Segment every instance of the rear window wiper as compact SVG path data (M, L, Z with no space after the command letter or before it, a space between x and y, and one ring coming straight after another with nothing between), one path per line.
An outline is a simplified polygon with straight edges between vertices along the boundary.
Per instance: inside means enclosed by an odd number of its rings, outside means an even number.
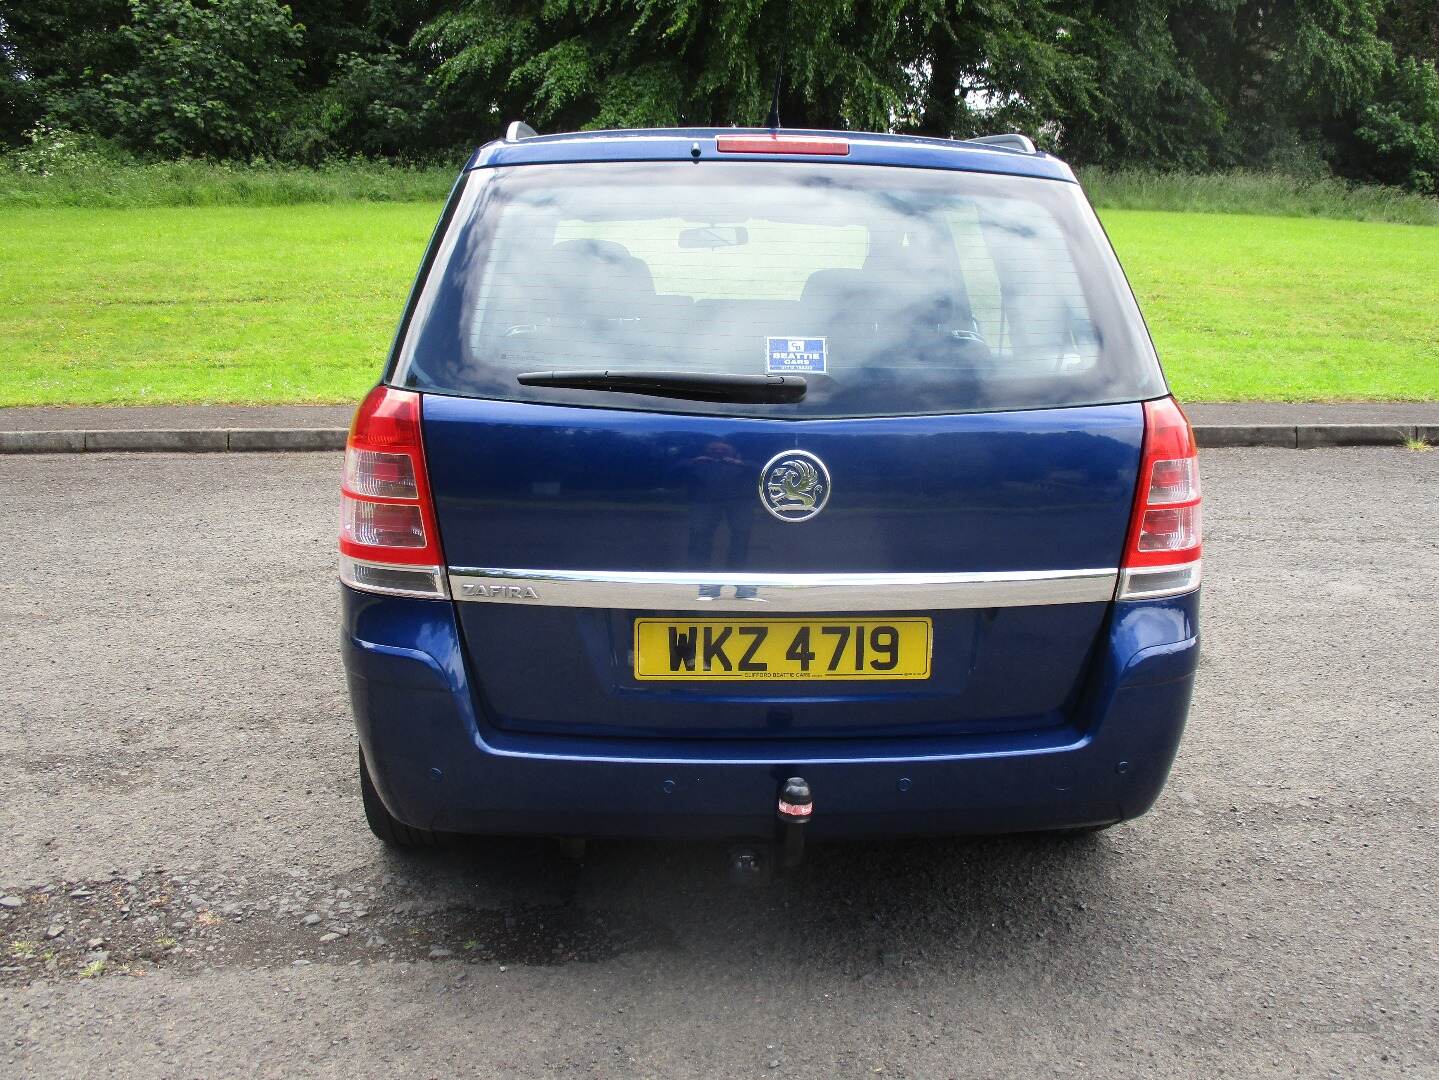
M521 385L593 390L725 403L779 403L796 402L804 397L807 387L805 379L795 375L737 374L672 371L613 371L593 369L574 369L521 373L515 377Z

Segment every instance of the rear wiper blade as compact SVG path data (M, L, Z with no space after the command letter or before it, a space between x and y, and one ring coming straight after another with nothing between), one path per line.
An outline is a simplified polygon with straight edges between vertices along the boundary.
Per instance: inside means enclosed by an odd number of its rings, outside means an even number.
M802 400L807 388L805 378L793 375L735 374L671 371L613 371L593 369L573 369L522 373L515 376L521 385L582 389L727 403L787 403Z

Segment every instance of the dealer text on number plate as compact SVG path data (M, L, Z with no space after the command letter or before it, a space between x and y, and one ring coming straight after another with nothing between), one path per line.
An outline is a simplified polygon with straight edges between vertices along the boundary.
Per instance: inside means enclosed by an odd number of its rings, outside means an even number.
M634 674L638 680L755 679L791 680L820 679L928 679L930 672L932 626L929 618L827 620L726 618L722 619L637 619L634 624Z

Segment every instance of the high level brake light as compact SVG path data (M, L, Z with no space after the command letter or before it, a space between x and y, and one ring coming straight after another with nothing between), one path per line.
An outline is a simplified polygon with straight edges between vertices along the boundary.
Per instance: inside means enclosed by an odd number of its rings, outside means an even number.
M426 597L447 596L437 526L428 482L421 435L419 394L381 385L370 391L355 414L347 442L341 493L340 549L342 582L370 592Z
M1201 572L1201 497L1196 444L1190 424L1173 397L1144 402L1145 429L1139 479L1122 568L1118 599L1143 599L1181 594L1199 587Z
M848 140L805 136L767 134L754 135L717 136L715 149L724 153L755 153L838 156L846 156L849 152Z

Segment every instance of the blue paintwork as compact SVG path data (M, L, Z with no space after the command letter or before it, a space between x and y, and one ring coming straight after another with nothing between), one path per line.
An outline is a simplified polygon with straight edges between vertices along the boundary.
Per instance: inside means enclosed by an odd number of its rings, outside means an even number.
M1051 728L1065 722L1065 710L1080 691L1094 641L1106 620L1107 603L1052 607L930 611L934 635L932 676L922 681L814 683L772 682L645 682L634 679L629 652L633 618L663 614L649 611L569 609L466 603L459 606L461 627L477 684L483 685L486 713L501 730L698 739L750 736L768 738L873 735L1013 733ZM838 611L830 618L844 622L850 617ZM696 613L676 613L680 622Z
M651 413L424 395L426 451L446 561L453 566L582 570L812 572L948 572L1111 568L1120 564L1144 424L1139 404L945 416L796 421ZM935 669L928 681L812 685L789 683L648 683L635 680L628 654L634 612L460 604L459 617L474 676L496 726L506 730L551 731L579 728L599 734L710 738L751 733L763 736L1039 730L1056 726L1081 685L1090 653L1107 613L1107 604L933 612ZM763 464L789 448L815 452L830 468L833 490L825 512L799 525L776 521L763 510L756 493ZM727 464L712 464L719 443Z
M468 162L467 169L512 165L614 161L692 161L692 147L699 142L702 160L784 160L947 169L1043 178L1076 183L1072 170L1062 161L1047 154L1028 154L1006 148L916 136L783 129L782 135L841 136L849 141L850 153L842 157L784 154L721 154L714 148L717 135L768 135L768 129L690 128L583 132L539 137L512 143L497 140L479 148Z
M1182 732L1198 656L1198 595L1112 605L1084 686L1055 725L1041 730L871 738L790 738L685 740L507 732L494 727L472 685L453 603L373 596L343 589L343 646L358 731L379 792L392 814L411 825L462 832L652 835L767 836L772 830L777 785L786 775L805 775L816 793L815 838L877 833L982 832L1081 826L1135 817L1151 806L1165 780Z
M423 403L428 464L446 559L451 565L571 569L662 570L747 570L763 572L878 572L1054 570L1118 566L1125 538L1143 427L1141 404L1000 413L794 421L568 407L426 394ZM807 449L826 461L834 483L825 512L799 525L777 521L764 512L756 496L760 468L773 456L787 449ZM742 510L749 543L740 556L717 535L706 559L688 550L692 529L711 525L696 514L731 510ZM711 465L706 450L719 442L739 465Z
M634 681L626 650L634 613L377 597L344 588L342 643L356 721L376 787L392 815L413 826L458 832L653 835L771 835L777 787L787 775L805 775L817 796L811 835L1005 831L1103 824L1144 813L1161 790L1184 726L1198 653L1198 594L1157 601L929 613L934 620L935 674L925 682L810 684L645 684ZM445 557L449 565L524 568L788 572L937 571L1107 568L1119 565L1138 468L1143 409L1137 403L1029 411L823 420L741 418L424 395L424 439ZM734 128L556 135L481 147L468 168L548 162L688 160L694 142L712 160L715 137ZM925 138L852 134L848 157L798 160L969 170L1074 181L1066 165L1048 156ZM761 467L777 452L798 448L820 455L835 482L826 511L798 527L763 514L755 490Z

